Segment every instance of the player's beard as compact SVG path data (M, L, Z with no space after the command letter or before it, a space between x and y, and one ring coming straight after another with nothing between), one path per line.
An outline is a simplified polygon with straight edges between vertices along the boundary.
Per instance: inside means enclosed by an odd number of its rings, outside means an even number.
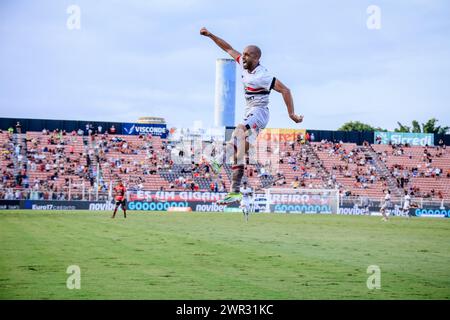
M254 67L254 65L249 61L245 62L243 62L243 67L244 69L250 71L248 72L252 72L256 67Z

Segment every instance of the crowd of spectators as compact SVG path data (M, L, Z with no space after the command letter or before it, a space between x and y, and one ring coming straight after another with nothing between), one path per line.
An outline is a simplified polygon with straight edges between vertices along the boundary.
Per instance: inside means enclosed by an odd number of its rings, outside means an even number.
M162 176L167 173L173 176L162 189L226 191L226 187L223 177L212 174L209 163L203 158L197 163L178 165L173 162L174 155L183 157L186 150L179 150L168 140L155 139L149 134L143 134L129 139L112 133L116 132L113 126L106 131L101 125L95 127L88 123L85 128L71 131L43 129L40 134L26 135L13 135L22 131L19 122L14 128L9 128L6 132L0 131L2 137L1 144L2 178L0 182L0 199L68 199L69 189L73 191L71 199L79 197L81 190L107 192L110 188L109 182L122 178L130 190L146 190L150 175ZM296 141L284 142L280 147L277 166L273 166L273 159L267 157L264 163L247 167L246 174L249 178L255 177L262 180L271 178L274 186L283 186L295 188L332 188L336 186L346 194L351 193L348 189L365 189L387 187L385 179L378 171L373 160L365 153L365 146L350 146L339 142L321 141L315 144L313 134L298 135ZM417 196L442 199L443 195L439 188L424 192L411 181L417 177L440 179L450 177L450 168L443 168L435 164L436 159L448 156L445 145L441 144L436 147L424 147L420 155L416 153L407 145L392 145L379 154L379 159L387 164L397 157L405 157L410 160L416 160L417 164L395 163L388 167L398 186ZM335 161L327 173L321 161L310 152L324 154ZM351 186L339 180L340 177L353 179ZM190 145L190 154L194 156L194 148ZM268 148L267 153L273 153L272 148Z
M266 149L267 154L275 154L277 163L275 166L271 158L267 155L263 164L259 169L258 177L266 178L272 176L273 181L272 186L291 187L295 189L300 188L329 188L333 187L333 183L326 180L326 174L322 169L320 161L316 158L312 157L309 148L310 142L314 141L314 134L305 133L307 134L298 134L295 141L285 141L276 146L271 146Z
M85 145L82 150L76 150L77 142L82 140L75 130L69 134L63 130L56 129L52 131L43 129L40 135L19 135L15 137L10 129L2 141L2 162L4 166L0 188L0 197L8 199L52 199L59 200L68 199L69 189L75 191L71 198L77 198L76 191L82 188L89 189L94 187L96 172L91 165L93 161L92 154ZM98 186L100 190L104 190L104 186Z
M415 178L427 178L439 180L443 178L450 178L450 166L444 168L439 165L436 160L448 156L446 147L441 140L437 147L432 147L427 146L420 150L414 149L408 144L402 145L390 145L387 149L380 152L380 159L387 165L390 172L396 180L398 188L406 190L409 194L424 198L434 198L443 199L443 194L441 190L437 191L433 188L428 190L422 190L415 182Z
M335 160L330 169L331 180L344 194L351 195L352 193L350 189L372 189L379 188L379 183L381 183L382 187L386 187L387 185L386 179L379 173L375 165L375 160L368 156L366 151L367 143L362 146L350 145L345 145L342 141L336 142L332 142L325 140L323 140L313 145L314 150L318 153L324 154L325 153L329 159ZM338 177L346 178L350 181L353 180L352 184L344 183L338 181Z

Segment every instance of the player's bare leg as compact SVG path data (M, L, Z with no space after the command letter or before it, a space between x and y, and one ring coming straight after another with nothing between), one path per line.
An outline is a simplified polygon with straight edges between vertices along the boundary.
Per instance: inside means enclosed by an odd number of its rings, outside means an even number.
M122 209L124 214L124 218L126 218L126 207L125 209L124 205L122 205Z
M410 218L414 217L413 212L412 214L413 210L411 209L416 208L417 208L419 207L414 204L413 203L407 211L407 215L409 219Z
M249 211L247 207L245 206L243 207L243 211L244 217L246 222L248 222Z
M118 205L116 205L112 216L111 218L114 219L118 208Z
M240 193L240 188L242 179L244 174L245 160L245 154L249 147L248 143L246 140L247 131L244 125L240 124L236 128L233 132L231 140L233 144L234 148L233 160L232 173L232 179L231 184L230 191L227 195L223 200L218 203L222 204L230 204L241 200L242 196Z
M381 208L380 212L382 215L383 216L382 221L388 221L388 218L385 212L385 209L383 208Z
M231 188L230 192L239 193L242 179L244 174L245 162L245 155L248 148L248 142L245 141L246 133L245 127L242 125L238 125L234 132L234 139L235 153L233 161L232 172L232 179Z
M409 209L404 208L402 211L403 215L405 216L406 214L406 216L409 220L410 216Z

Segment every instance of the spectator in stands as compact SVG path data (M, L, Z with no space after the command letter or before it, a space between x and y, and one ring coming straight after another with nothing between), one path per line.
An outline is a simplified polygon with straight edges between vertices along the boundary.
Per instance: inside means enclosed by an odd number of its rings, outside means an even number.
M293 182L292 180L291 187L295 189L299 188L300 184L299 178L297 175L294 180Z
M311 141L311 137L308 131L305 136L305 139L307 143L310 143Z
M441 169L439 168L435 168L434 173L436 177L440 177L441 171Z
M296 150L295 149L295 145L294 141L290 141L289 144L291 148L292 151Z
M264 167L262 167L258 170L260 170L260 174L259 172L258 177L268 177L269 175Z
M379 135L377 135L375 141L376 144L381 144L382 140L382 137Z
M17 121L16 126L16 132L19 134L23 133L22 132L22 127L19 121Z
M333 180L333 179L334 178L330 177L327 182L327 186L328 188L332 188L334 183Z
M15 147L15 152L16 156L19 156L22 148L22 145L17 144Z
M305 137L301 132L299 135L300 144L305 144Z

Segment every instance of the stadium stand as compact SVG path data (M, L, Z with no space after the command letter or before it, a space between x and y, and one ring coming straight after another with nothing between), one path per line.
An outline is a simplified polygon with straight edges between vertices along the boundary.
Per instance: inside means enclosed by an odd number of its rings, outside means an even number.
M217 176L213 174L208 162L200 156L200 163L174 163L174 157L182 155L184 151L167 139L149 135L114 135L106 133L86 135L77 131L68 132L57 130L51 132L45 130L39 132L31 131L20 134L0 131L2 178L0 188L0 199L79 199L95 193L108 194L111 182L121 178L131 190L214 191L225 191L230 187L231 171L230 165L225 165ZM256 150L258 162L246 165L245 178L252 187L333 188L337 188L346 196L365 196L373 198L382 198L384 190L389 189L395 197L401 198L405 189L417 197L436 200L450 199L450 155L446 147L418 147L369 144L357 145L353 143L330 142L325 140L318 142L311 142L298 139L297 141L272 144ZM188 146L192 152L194 146ZM203 142L204 148L208 142Z
M448 199L450 196L450 156L445 146L441 147L428 147L384 145L373 144L372 147L389 170L390 174L397 181L397 187L408 191L417 197L439 199Z
M367 151L366 147L348 143L333 143L326 141L312 144L315 151L326 170L331 173L331 178L346 195L364 195L372 197L382 197L383 190L387 188L386 178L378 171L375 165L375 160L371 158Z

